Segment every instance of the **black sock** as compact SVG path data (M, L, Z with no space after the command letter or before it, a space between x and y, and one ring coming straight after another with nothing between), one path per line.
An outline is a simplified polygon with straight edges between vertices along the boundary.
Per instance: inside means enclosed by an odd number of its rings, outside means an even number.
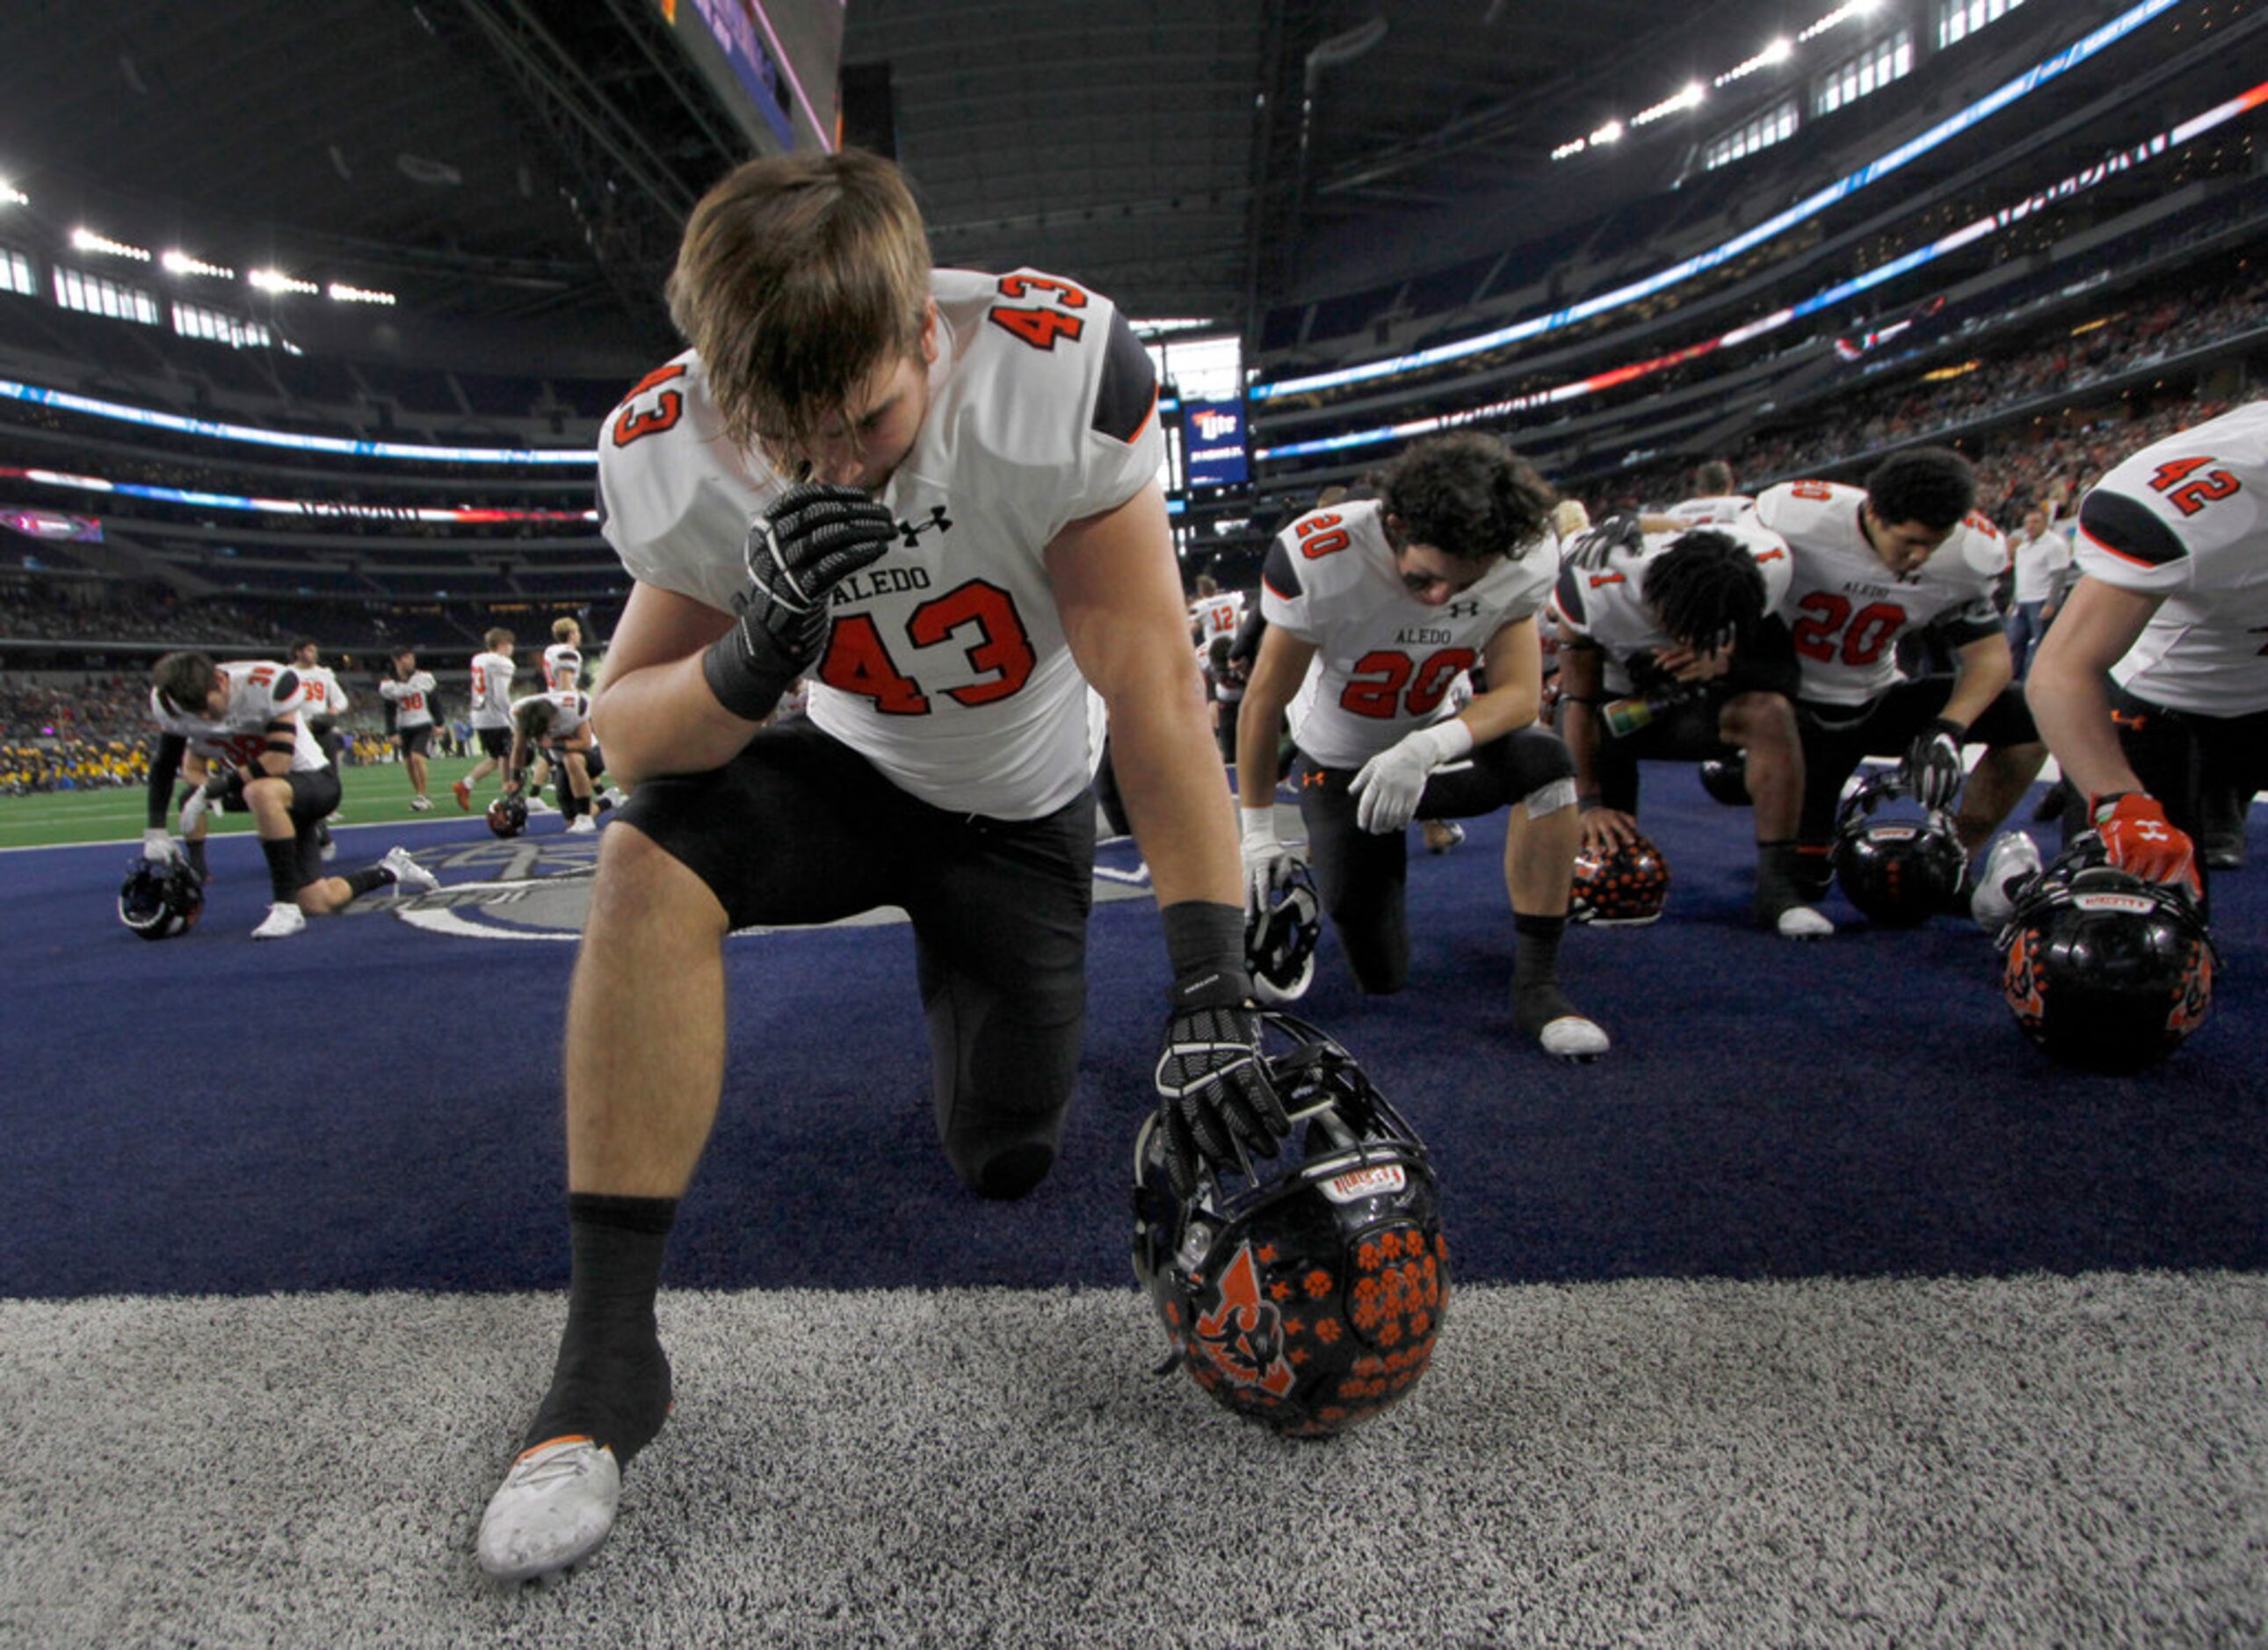
M202 837L185 838L185 850L190 867L202 881L209 876L206 861L206 843Z
M295 904L298 882L298 852L296 839L290 837L272 841L263 837L260 842L270 876L273 898L276 902Z
M394 873L387 867L373 865L347 874L342 880L349 885L350 898L357 897L397 880Z
M1757 843L1757 873L1753 910L1757 922L1772 924L1783 911L1806 902L1800 888L1801 872L1797 844L1792 838Z
M659 1433L667 1416L671 1396L670 1367L659 1339L653 1308L668 1234L678 1200L575 1193L569 1196L572 1266L568 1316L550 1388L524 1437L523 1450L560 1437L581 1435L611 1449L624 1465Z
M1567 924L1566 917L1514 913L1516 944L1512 992L1515 1024L1523 1034L1536 1035L1551 1020L1577 1013L1557 981L1557 956Z

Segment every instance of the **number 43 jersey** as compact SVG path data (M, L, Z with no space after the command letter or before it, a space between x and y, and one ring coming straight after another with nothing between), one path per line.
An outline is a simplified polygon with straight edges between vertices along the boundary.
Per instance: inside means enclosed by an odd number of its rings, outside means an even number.
M2141 449L2115 467L2081 502L2074 554L2081 573L2117 587L2164 598L2111 674L2132 693L2172 710L2228 718L2268 710L2268 401L2257 401Z
M809 695L811 720L861 753L901 788L942 808L1009 819L1039 818L1071 800L1094 771L1085 684L1070 656L1042 553L1070 523L1123 506L1154 481L1163 461L1153 368L1110 301L1066 280L1023 269L1005 276L935 270L939 357L929 371L930 406L913 446L880 496L897 518L898 540L883 556L834 590L831 640ZM644 380L601 428L599 473L606 533L634 578L732 613L746 589L744 544L750 525L792 482L762 453L735 450L725 438L697 356L689 350Z
M1774 486L1757 497L1756 518L1788 542L1793 573L1781 611L1790 628L1800 664L1802 700L1847 706L1867 704L1903 678L1896 661L1896 642L1909 630L1944 621L1948 639L1957 647L1999 631L2002 622L1992 599L1993 586L2012 564L2005 539L1987 519L1972 512L1911 574L1896 575L1881 562L1866 536L1859 514L1867 497L1862 487L1817 481L1800 481Z
M1326 768L1356 768L1416 728L1441 719L1449 689L1460 674L1474 667L1499 629L1535 615L1550 595L1558 568L1558 545L1549 533L1518 557L1500 560L1484 578L1446 604L1430 607L1412 597L1401 581L1378 501L1357 501L1300 517L1277 536L1263 564L1262 606L1266 621L1317 649L1286 716L1294 742L1314 762Z

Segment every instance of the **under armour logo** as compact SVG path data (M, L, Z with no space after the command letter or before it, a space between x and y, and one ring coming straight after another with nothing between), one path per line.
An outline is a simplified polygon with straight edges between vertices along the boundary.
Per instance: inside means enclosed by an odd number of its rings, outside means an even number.
M931 506L929 520L917 522L901 519L896 524L903 537L905 549L918 549L920 534L933 528L941 532L950 532L954 525L948 516L946 507L941 505Z
M1323 785L1327 781L1327 774L1321 770L1310 770L1302 776L1300 781L1302 787Z
M1482 611L1482 604L1477 599L1468 601L1454 601L1446 605L1443 610L1445 617L1452 619L1462 617L1478 617Z

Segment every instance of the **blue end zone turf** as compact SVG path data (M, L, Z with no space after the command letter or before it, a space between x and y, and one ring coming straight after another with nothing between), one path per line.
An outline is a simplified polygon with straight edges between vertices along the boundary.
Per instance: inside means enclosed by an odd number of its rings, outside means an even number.
M2264 1118L2268 832L2254 829L2253 870L2215 880L2216 928L2226 961L2208 1025L2167 1066L2136 1079L2095 1079L2053 1069L2022 1040L1999 999L1991 945L1964 921L1873 932L1837 897L1835 939L1800 947L1750 928L1749 816L1707 801L1690 769L1649 772L1646 824L1674 868L1668 916L1651 929L1571 932L1562 957L1569 993L1615 1037L1613 1053L1587 1068L1550 1063L1512 1029L1499 815L1447 857L1411 856L1412 985L1396 998L1362 999L1328 934L1305 1013L1344 1041L1425 1134L1438 1160L1461 1277L1509 1281L1681 1276L1764 1277L2268 1266L2268 1118ZM124 845L7 855L0 948L11 990L0 1295L361 1289L503 1290L565 1282L558 1048L573 946L542 935L540 901L519 902L526 939L478 939L410 925L384 896L281 945L248 939L268 897L255 846L240 837L215 844L216 882L198 930L180 940L144 944L116 923L112 901L131 851ZM724 1107L671 1249L674 1286L1127 1285L1131 1140L1149 1096L1165 966L1147 895L1098 907L1094 924L1087 1050L1063 1161L1030 1200L1004 1207L964 1194L936 1148L908 933L892 924L738 938L729 945L733 1030ZM482 826L471 820L401 831L342 829L340 866L366 863L399 835L453 887L512 880Z

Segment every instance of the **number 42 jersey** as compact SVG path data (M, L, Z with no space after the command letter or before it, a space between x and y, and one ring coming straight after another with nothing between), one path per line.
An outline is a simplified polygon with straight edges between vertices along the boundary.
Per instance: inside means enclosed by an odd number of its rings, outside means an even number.
M1077 796L1094 770L1085 685L1069 653L1042 553L1069 523L1124 505L1153 481L1162 463L1154 372L1147 356L1109 301L1069 281L1023 269L1005 276L935 270L939 357L929 369L930 406L913 446L880 496L897 519L898 540L882 557L833 591L831 641L809 696L810 719L862 754L902 789L947 810L1021 820L1046 815ZM689 350L644 380L601 428L599 467L606 533L634 578L731 613L747 585L743 545L751 524L792 482L762 453L735 450L725 436L697 355Z

